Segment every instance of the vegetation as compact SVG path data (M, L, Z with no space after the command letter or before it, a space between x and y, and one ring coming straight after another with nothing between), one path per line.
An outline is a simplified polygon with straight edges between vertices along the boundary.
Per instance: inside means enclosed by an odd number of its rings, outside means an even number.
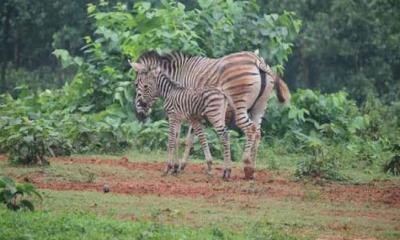
M302 237L314 239L330 236L339 236L349 238L399 239L398 219L400 208L387 202L391 200L396 205L396 186L400 179L382 173L370 174L357 170L350 171L357 184L345 183L313 184L313 181L296 181L287 170L271 171L264 170L258 174L258 181L250 182L238 179L230 182L224 182L220 177L220 168L214 171L216 176L211 179L201 171L191 171L179 176L161 177L161 161L165 160L167 153L144 153L133 151L122 155L80 156L53 159L52 164L45 167L38 166L24 167L9 164L5 161L0 161L0 174L20 179L27 178L39 186L46 187L39 190L43 197L42 203L33 198L36 209L34 216L44 215L53 218L73 219L53 223L56 229L66 226L74 228L76 222L82 222L80 216L98 216L92 223L100 222L106 219L125 220L121 223L134 224L138 223L172 225L176 229L203 229L206 237L210 231L222 233L228 240L230 235L237 235L239 239L249 239L242 236L251 236L254 240L263 230L267 234ZM19 228L22 233L28 233L34 238L45 233L46 225L36 228L35 223L28 224L36 218L24 214L20 216L9 213L5 214L0 210L1 216L13 215L13 219L26 219L24 223L33 227ZM297 154L270 153L267 159L276 158L279 169L295 165L301 155ZM189 169L204 166L204 160L197 159L190 161ZM207 196L191 195L201 189L209 189L214 193ZM234 163L235 176L240 177L240 163ZM110 192L106 194L102 193L105 181L110 187ZM171 194L179 189L188 189L187 194ZM168 186L162 191L154 190L154 186ZM120 165L126 157L129 161L129 166ZM259 160L256 165L263 168L266 163ZM129 188L129 184L138 185L137 191ZM126 191L120 191L119 186L126 186ZM83 187L72 191L71 186ZM14 220L6 217L5 222L12 221L11 226ZM216 167L221 167L222 163L216 162ZM146 168L134 168L135 164ZM91 229L85 228L87 234ZM348 190L347 194L340 190ZM229 194L235 190L235 195ZM354 191L361 191L360 195Z
M178 227L160 223L154 223L141 221L135 222L120 221L105 217L97 217L93 214L83 212L77 213L67 213L59 214L43 212L37 212L32 214L22 213L17 214L7 211L0 207L1 218L0 223L3 226L0 230L0 235L5 239L18 239L30 237L41 239L62 239L68 236L68 239L108 239L112 238L117 239L212 239L268 239L275 240L292 239L290 240L301 239L289 235L281 231L272 229L267 225L261 223L257 224L251 232L239 234L213 227L198 229L194 229L186 227Z
M35 195L41 199L41 195L37 192L34 186L30 184L23 184L17 183L12 179L8 177L0 177L0 202L5 204L7 208L16 211L16 210L27 209L34 212L34 206L32 202L24 197L24 195Z
M150 120L143 124L138 122L132 112L134 73L129 70L127 59L135 59L143 52L153 48L163 54L176 50L194 54L218 57L234 51L259 49L261 55L273 65L278 72L283 72L283 65L292 51L292 43L299 31L301 23L293 12L284 11L280 14L266 14L257 2L201 1L186 6L178 2L166 1L155 5L145 2L130 4L115 4L102 1L98 4L88 4L87 10L93 33L84 37L85 43L82 54L72 49L56 49L53 53L60 61L65 71L76 71L75 76L60 89L40 91L33 91L25 84L0 97L0 126L4 130L0 136L0 150L9 153L11 161L25 164L45 163L48 156L67 155L74 153L97 152L119 152L131 147L145 151L166 149L167 128L160 103L154 108ZM297 177L310 176L341 180L337 169L352 168L382 169L393 164L388 162L391 158L393 146L398 143L400 104L395 101L388 103L369 94L363 102L357 102L359 94L350 95L344 91L329 94L316 91L300 89L294 92L291 105L281 107L274 98L270 101L263 127L265 147L275 146L285 142L285 152L306 154L298 166ZM240 160L243 144L243 135L232 130L232 148L234 160ZM217 159L222 156L215 132L208 131L213 154ZM194 154L201 157L200 147L195 145ZM305 7L300 2L298 6L287 6L294 9ZM305 22L306 32L313 22ZM70 53L79 53L75 57ZM303 38L301 32L298 39Z
M400 5L391 0L365 1L321 1L305 0L293 1L271 0L266 3L260 0L238 1L222 0L174 1L121 1L114 0L78 1L45 0L41 1L5 0L0 6L0 65L0 153L6 153L12 163L31 165L47 165L49 157L76 154L110 154L133 150L137 154L157 152L162 160L167 141L167 126L161 104L157 103L144 123L138 121L133 113L134 84L135 74L128 65L128 59L137 59L144 51L153 50L163 53L182 51L189 54L216 57L239 51L256 51L289 83L292 94L292 103L282 107L273 95L262 125L263 135L258 162L274 170L288 169L298 179L312 178L340 181L356 181L361 174L369 175L364 179L383 178L395 178L400 172L399 144L400 140L400 74L399 23ZM36 230L42 239L53 233L46 227L56 223L56 230L71 232L71 236L97 239L98 233L108 237L126 238L131 235L143 238L197 238L201 235L224 239L243 236L215 228L196 231L191 229L144 222L126 223L76 214L36 213L32 214L7 212L0 208L2 220L8 227L0 229L0 236L28 238ZM2 202L14 210L34 207L25 196L36 192L31 185L19 184L3 177L0 183ZM290 236L271 230L263 225L249 230L254 238L286 239ZM231 128L233 159L240 162L243 146L243 134ZM222 158L221 147L216 134L208 128L207 133L214 158ZM96 180L93 171L76 174L75 181L91 183ZM192 152L193 157L204 158L197 142ZM13 224L27 225L27 231L12 228ZM318 197L318 190L314 189L308 198ZM50 165L42 171L57 171Z

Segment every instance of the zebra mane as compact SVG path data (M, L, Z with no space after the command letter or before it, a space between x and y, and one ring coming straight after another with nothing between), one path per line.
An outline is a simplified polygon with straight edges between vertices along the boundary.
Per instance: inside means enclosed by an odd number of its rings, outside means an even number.
M164 78L165 79L174 87L180 89L184 89L184 86L180 83L171 79L171 78L168 74L164 73L162 73L162 75Z
M156 61L161 57L156 51L152 50L150 51L144 52L144 53L140 55L137 61L141 63L146 63L151 60Z
M150 50L150 51L145 52L139 56L137 62L142 63L148 66L160 65L171 64L171 63L180 59L189 59L195 56L191 55L181 52L176 51L166 54L159 54L158 52L154 50Z

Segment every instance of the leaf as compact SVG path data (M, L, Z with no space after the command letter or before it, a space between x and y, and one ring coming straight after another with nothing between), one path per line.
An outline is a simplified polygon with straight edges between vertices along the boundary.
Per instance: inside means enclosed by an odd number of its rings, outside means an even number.
M93 104L89 105L78 108L78 110L84 113L90 112L95 106L96 105Z
M15 186L15 182L12 178L5 176L1 177L0 178L0 187L13 186Z
M28 200L24 199L20 201L19 204L21 208L26 208L30 210L30 211L34 211L35 209L33 203Z
M67 50L63 49L57 49L53 51L53 55L54 55L61 61L63 68L66 68L70 66L75 63L74 59L72 58Z

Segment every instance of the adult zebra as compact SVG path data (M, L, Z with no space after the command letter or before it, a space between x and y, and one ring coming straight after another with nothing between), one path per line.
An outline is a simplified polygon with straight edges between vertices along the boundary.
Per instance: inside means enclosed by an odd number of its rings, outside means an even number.
M261 135L260 130L261 123L267 103L274 86L277 91L277 95L280 102L285 102L289 100L290 94L286 84L276 75L273 72L269 66L265 64L264 60L251 52L239 52L215 59L197 56L190 56L178 52L164 55L160 55L153 51L142 54L136 62L131 64L133 68L137 73L137 77L136 81L147 83L137 87L135 103L137 114L142 115L147 113L149 109L149 104L143 101L143 94L147 91L147 86L155 83L155 78L151 71L152 69L159 68L167 74L172 80L180 83L183 87L200 88L207 86L219 87L227 96L231 98L236 109L235 114L235 123L244 133L246 137L246 142L243 157L245 178L250 179L254 178L255 159ZM231 169L225 169L224 172L229 171Z

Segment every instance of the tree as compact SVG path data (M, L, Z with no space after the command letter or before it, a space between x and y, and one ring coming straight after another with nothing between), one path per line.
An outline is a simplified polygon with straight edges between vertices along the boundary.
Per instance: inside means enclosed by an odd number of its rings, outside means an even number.
M302 0L298 1L280 0L267 1L264 8L280 12L286 10L294 11L302 19L304 24L301 32L295 43L294 52L287 65L286 77L292 86L299 87L308 87L322 90L326 92L332 92L344 89L350 92L351 97L360 101L370 94L382 96L387 100L399 99L400 85L400 37L400 5L399 1L385 0L370 1L364 0L351 0L324 1Z

